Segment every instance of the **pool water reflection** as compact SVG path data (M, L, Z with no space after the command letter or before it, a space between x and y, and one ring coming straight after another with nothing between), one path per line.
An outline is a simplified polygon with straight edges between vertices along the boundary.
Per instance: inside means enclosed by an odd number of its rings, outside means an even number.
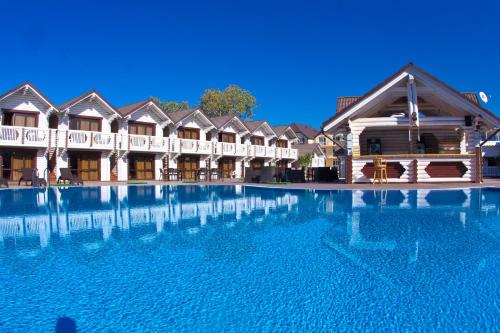
M500 217L498 189L369 191L322 191L269 189L240 186L154 186L55 188L44 190L0 190L0 332L53 331L58 317L71 317L82 331L239 331L243 330L282 331L354 330L427 331L434 330L493 331L498 329L498 293Z

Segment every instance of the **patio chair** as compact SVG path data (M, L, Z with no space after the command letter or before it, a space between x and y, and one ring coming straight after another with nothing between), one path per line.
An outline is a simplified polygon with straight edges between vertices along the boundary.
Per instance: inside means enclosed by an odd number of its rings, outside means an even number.
M24 185L27 186L29 181L31 183L30 185L34 187L38 187L45 186L47 185L46 180L38 177L36 168L22 168L21 171L21 176L18 183L19 187L21 184L21 182L24 182Z
M60 168L60 172L61 174L58 179L57 181L58 185L60 183L66 184L64 183L68 182L73 185L83 185L83 181L80 177L74 176L70 168Z
M182 172L175 168L168 168L168 170L167 177L169 181L175 180L177 181L181 181L183 177L182 176Z
M158 180L164 181L168 180L168 171L167 169L159 168L159 173L160 177L159 177L160 179Z
M378 181L381 184L384 180L386 184L388 183L387 170L387 162L384 160L380 158L375 158L373 161L374 167L373 184Z

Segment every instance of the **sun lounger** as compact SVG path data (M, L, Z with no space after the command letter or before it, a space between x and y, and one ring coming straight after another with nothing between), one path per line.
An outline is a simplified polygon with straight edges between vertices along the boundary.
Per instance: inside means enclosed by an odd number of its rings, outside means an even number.
M57 181L58 185L60 183L66 184L64 183L68 182L73 185L83 185L83 180L79 177L73 175L70 168L60 168L60 172L61 174L58 179Z
M38 177L37 173L37 169L33 168L22 168L21 171L21 177L19 181L18 185L21 185L22 181L27 186L29 181L31 186L36 187L46 186L47 184L45 179L41 178Z

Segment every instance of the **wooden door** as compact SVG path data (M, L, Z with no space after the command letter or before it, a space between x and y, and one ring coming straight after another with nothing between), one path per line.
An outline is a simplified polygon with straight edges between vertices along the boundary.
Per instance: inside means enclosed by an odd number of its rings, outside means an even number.
M178 169L182 172L183 176L184 179L193 180L195 179L195 172L199 167L199 157L189 156L181 156L178 160Z
M134 165L136 173L136 179L145 180L153 180L154 178L154 161L152 157L136 157L134 163Z
M22 175L21 170L23 168L33 168L34 166L34 158L32 155L26 154L17 154L17 153L12 155L11 160L11 180L18 181Z
M231 178L232 173L235 171L235 160L230 158L221 158L219 164L219 169L223 178Z
M100 169L99 171L100 158L95 155L81 155L77 157L77 168L79 176L85 181L88 180L92 181L96 181L100 180Z

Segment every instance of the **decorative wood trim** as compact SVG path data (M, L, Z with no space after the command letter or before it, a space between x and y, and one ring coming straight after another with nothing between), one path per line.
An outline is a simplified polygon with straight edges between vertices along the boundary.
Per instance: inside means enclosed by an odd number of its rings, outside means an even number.
M482 181L482 160L481 147L479 146L480 147L475 147L475 162L476 172L474 182L477 183L481 183Z
M471 158L476 156L476 154L396 154L392 155L364 155L353 157L356 159L371 159L380 158L384 159L395 158L438 158L436 159L442 158L444 159L449 158Z
M412 161L412 171L413 169L412 178L412 183L418 183L418 162L416 159Z
M467 173L468 169L461 161L432 161L426 166L425 170L431 178L463 178L466 173Z
M352 164L353 156L349 155L348 155L346 159L346 167L345 165L346 171L346 183L348 184L352 184Z

